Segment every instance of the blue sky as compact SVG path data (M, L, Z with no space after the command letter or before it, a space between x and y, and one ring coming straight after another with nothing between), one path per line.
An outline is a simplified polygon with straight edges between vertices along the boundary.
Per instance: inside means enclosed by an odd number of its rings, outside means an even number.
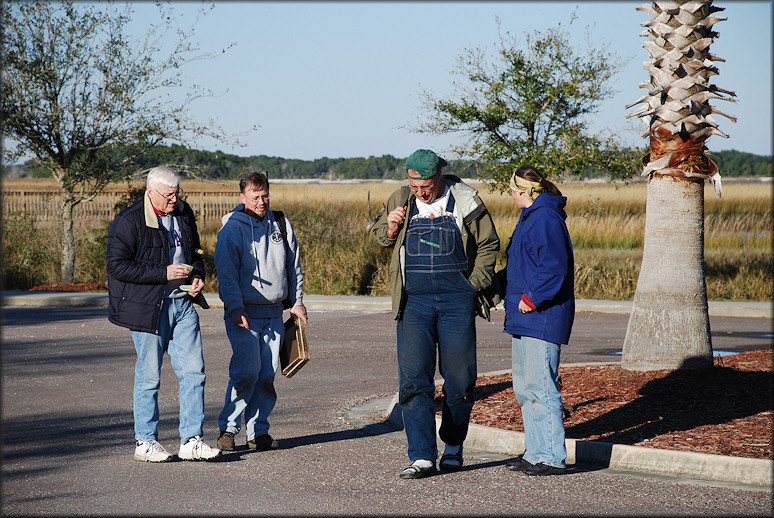
M496 17L502 21L502 30L515 35L568 23L573 9L579 18L572 24L575 43L582 45L587 26L594 42L611 44L611 49L628 62L610 83L617 94L603 102L598 114L590 121L592 130L617 132L628 144L646 146L647 140L639 137L646 125L638 119L627 119L625 106L646 93L637 86L649 77L641 65L649 58L640 35L649 16L635 9L645 1L622 2L215 2L215 8L197 24L196 35L202 49L218 50L232 43L236 45L214 60L192 63L184 69L185 77L219 94L193 103L190 114L202 120L214 119L229 133L237 133L257 124L259 128L244 138L245 148L204 140L196 147L247 156L256 154L303 159L392 155L403 158L419 147L430 148L447 155L450 146L461 141L459 136L412 133L406 129L422 117L421 94L425 90L442 97L452 93L451 80L458 56L467 48L494 47L498 40ZM710 51L727 61L715 63L721 73L712 79L713 84L736 92L738 103L716 101L711 104L738 119L736 124L721 116L715 118L730 139L713 136L706 142L710 152L730 149L772 155L772 2L714 2L725 10L716 15L729 18L713 27L720 34ZM140 36L159 14L153 2L134 3L131 30ZM190 24L200 3L173 3L172 8Z

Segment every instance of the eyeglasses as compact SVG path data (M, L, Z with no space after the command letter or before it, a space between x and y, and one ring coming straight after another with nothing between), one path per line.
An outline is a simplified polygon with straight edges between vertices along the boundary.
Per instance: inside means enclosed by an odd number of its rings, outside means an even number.
M265 203L268 203L269 199L269 195L268 194L260 196L251 197L246 195L242 192L242 196L249 201L253 203L257 203L259 200Z
M182 188L178 187L177 191L173 193L167 195L163 194L156 189L154 187L153 190L168 201L172 201L175 197L178 199L182 196L184 192Z
M420 191L424 192L428 192L432 190L434 187L434 182L431 183L426 185L418 186L410 184L409 186L410 190L414 193L416 193Z

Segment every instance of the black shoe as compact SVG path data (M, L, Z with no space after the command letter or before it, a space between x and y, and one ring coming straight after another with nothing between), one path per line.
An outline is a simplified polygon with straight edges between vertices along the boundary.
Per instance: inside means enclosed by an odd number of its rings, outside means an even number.
M439 464L439 468L441 471L454 472L458 471L462 468L463 462L463 449L461 445L458 454L443 454L440 460Z
M542 463L538 463L525 469L524 472L527 475L536 476L559 475L565 474L565 468L561 468L548 465Z
M258 436L253 439L247 441L247 448L251 450L262 451L266 451L279 449L280 445L278 441L274 439L268 434L263 434Z
M515 471L523 471L534 465L523 459L523 456L520 456L507 462L505 466L508 470Z
M418 479L426 477L435 474L437 471L435 464L428 467L423 468L413 464L403 470L400 474L400 478L405 479Z

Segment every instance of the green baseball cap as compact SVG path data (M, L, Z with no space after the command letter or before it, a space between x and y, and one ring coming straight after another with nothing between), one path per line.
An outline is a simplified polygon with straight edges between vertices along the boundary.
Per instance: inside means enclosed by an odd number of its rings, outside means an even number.
M427 179L433 176L443 167L447 165L447 162L432 151L427 149L419 149L409 156L406 163L406 168L408 176L413 179ZM414 170L416 174L409 173L409 170Z

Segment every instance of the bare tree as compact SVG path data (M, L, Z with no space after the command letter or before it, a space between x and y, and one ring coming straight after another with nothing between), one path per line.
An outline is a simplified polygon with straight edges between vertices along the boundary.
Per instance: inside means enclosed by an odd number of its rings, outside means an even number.
M202 52L196 44L191 42L195 25L207 11L203 8L189 30L179 30L175 19L164 5L159 4L159 23L150 27L143 41L135 43L125 30L131 15L129 4L119 10L111 3L87 4L38 0L30 2L2 2L3 52L2 60L3 74L1 113L3 137L9 137L13 145L3 149L3 158L8 164L22 157L29 157L51 172L58 183L61 194L61 222L63 242L61 279L64 284L73 282L75 259L73 212L78 204L92 199L110 182L120 180L133 173L136 158L153 146L166 141L185 142L208 135L223 142L227 139L220 127L211 121L200 123L189 118L188 109L192 101L209 94L196 85L185 85L181 75L182 67L193 61L212 58L222 52ZM181 88L186 92L182 100L174 101L170 89ZM171 41L171 50L162 50Z
M712 6L711 0L672 1L658 0L636 8L648 13L650 18L642 35L649 38L643 45L648 51L651 59L645 63L651 80L640 84L649 92L627 108L642 103L646 104L627 116L638 116L649 124L650 152L643 159L643 173L648 179L643 259L623 348L622 367L631 370L694 368L712 365L712 352L704 262L704 183L708 178L713 182L717 197L721 195L721 180L716 166L706 155L705 140L713 134L726 137L718 128L711 114L718 114L736 120L708 104L713 98L734 101L735 94L709 83L709 77L719 74L712 62L724 60L708 52L710 45L717 36L712 30L714 23L726 19L711 15L724 9Z

